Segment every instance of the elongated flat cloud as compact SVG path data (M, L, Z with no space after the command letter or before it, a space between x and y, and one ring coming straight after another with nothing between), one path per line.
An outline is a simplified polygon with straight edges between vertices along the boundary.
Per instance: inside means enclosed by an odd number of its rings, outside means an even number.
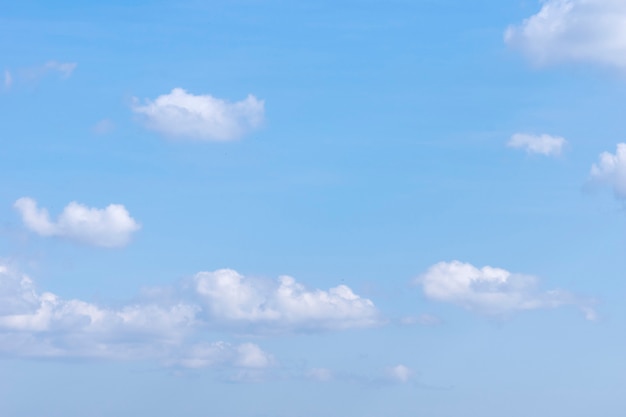
M523 149L528 153L539 154L547 156L559 156L567 142L564 138L553 136L547 134L537 135L518 133L513 135L507 144L510 148Z
M258 345L251 343L246 343L235 345L221 341L210 343L199 343L192 345L188 348L182 350L178 357L167 362L168 365L177 365L186 368L196 369L228 365L240 368L254 369L258 370L267 368L273 365L275 361L272 356L262 350Z
M40 65L28 67L24 67L11 70L6 69L4 73L4 83L5 89L9 89L14 85L25 83L27 84L37 82L46 76L55 74L63 79L69 78L73 73L77 67L77 63L73 62L62 62L51 60Z
M232 103L209 95L193 95L180 88L175 88L168 94L162 95L153 100L147 100L141 105L137 99L132 108L134 112L141 116L146 127L168 137L176 139L192 139L206 141L227 141L237 139L262 125L264 115L264 102L251 95L241 101Z
M25 197L17 200L14 205L22 217L23 223L29 230L42 236L56 236L92 245L111 248L124 246L129 243L133 233L140 229L140 225L131 217L123 205L112 204L103 209L91 208L73 201L67 205L59 216L56 222L51 221L48 211L43 208L38 208L36 201L30 198Z
M592 182L607 185L611 187L616 197L622 199L626 199L626 143L618 143L615 155L608 152L601 153L598 164L593 164L590 173Z
M66 78L70 77L76 68L77 64L73 62L60 62L52 60L45 63L42 68L42 72L58 72L62 77Z
M541 66L567 62L586 62L626 70L626 2L619 0L546 0L538 13L526 19L519 25L510 26L505 33L505 40L508 45L521 51L534 63Z
M514 312L559 307L567 305L573 305L579 307L586 315L588 319L595 319L595 313L588 304L566 291L558 290L542 291L538 289L539 280L534 276L512 273L504 269L487 266L482 268L478 268L470 264L457 261L439 263L432 266L421 276L416 279L415 283L422 286L425 296L433 300L454 304L476 312L491 315L506 315Z
M305 376L309 379L320 382L327 382L332 381L334 377L333 373L330 369L324 368L313 368L306 372Z
M195 289L206 304L209 315L215 320L237 326L251 326L268 329L272 331L297 330L318 330L322 329L333 330L374 326L380 323L379 313L371 300L362 298L352 292L349 287L342 285L326 290L309 290L292 277L282 276L276 281L271 282L245 277L233 270L224 269L213 272L200 272L194 278Z

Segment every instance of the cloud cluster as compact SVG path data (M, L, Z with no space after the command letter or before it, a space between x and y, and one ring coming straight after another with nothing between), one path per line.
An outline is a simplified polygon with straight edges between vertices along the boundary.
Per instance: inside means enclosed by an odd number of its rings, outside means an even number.
M140 229L140 225L131 217L123 205L112 204L103 209L93 208L74 202L69 203L59 216L56 222L51 221L48 211L44 208L38 208L36 200L25 197L17 200L14 204L15 209L20 213L24 224L28 229L42 236L56 236L96 246L111 248L124 246L129 243L133 233Z
M147 356L156 357L166 354L168 350L182 343L185 337L198 325L197 320L198 307L181 301L165 305L147 302L128 305L117 309L104 308L81 300L66 300L50 292L40 293L30 278L0 264L0 351L25 357L88 357L118 359L129 359Z
M232 344L225 342L207 342L204 338L215 328L237 332L243 324L248 332L294 332L302 330L335 330L374 324L377 312L372 303L357 296L347 287L326 291L316 290L308 291L292 279L282 282L273 292L230 270L198 273L193 280L197 285L188 295L189 288L180 287L166 300L158 296L163 290L155 289L137 302L115 308L110 308L77 299L66 300L51 292L39 292L31 278L0 264L0 353L5 355L42 358L73 357L125 360L140 359L155 359L167 365L189 368L222 367L256 370L268 368L275 364L273 357L253 343ZM253 374L240 374L241 378L248 378Z
M351 328L371 327L380 323L379 313L372 301L356 295L349 287L342 285L326 290L309 290L291 277L283 276L272 282L242 276L234 270L224 269L213 272L202 272L195 275L194 280L195 289L206 305L208 314L215 320L238 326L253 326L273 331L292 330L337 330Z
M505 315L518 311L554 308L566 305L573 305L579 307L586 315L588 319L595 319L595 314L589 305L567 292L561 290L539 291L538 286L538 279L533 276L521 274L515 274L503 269L487 266L482 268L478 268L470 264L457 261L451 262L441 262L430 267L424 274L417 278L415 282L423 287L424 295L433 300L454 304L476 312L491 315Z
M619 143L615 154L605 152L600 155L598 164L593 164L590 175L592 182L608 185L612 187L614 193L617 198L626 199L626 143Z
M510 26L505 33L505 40L508 45L521 51L536 65L549 65L564 62L588 62L626 71L626 2L619 0L546 0L538 13L526 19L519 25Z
M264 102L251 95L241 101L233 103L207 95L194 95L180 88L175 88L168 94L162 95L153 100L146 100L145 104L141 104L136 99L132 108L134 112L141 116L147 128L172 138L189 139L208 141L227 141L236 139L261 126L264 118Z
M518 133L513 135L507 144L510 148L523 149L528 153L539 154L547 156L559 156L567 142L563 137L552 136L547 134L535 135L520 133Z

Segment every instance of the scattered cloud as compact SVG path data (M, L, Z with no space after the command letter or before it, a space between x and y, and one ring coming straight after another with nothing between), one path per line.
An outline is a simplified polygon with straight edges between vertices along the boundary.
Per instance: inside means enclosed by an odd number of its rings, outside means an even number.
M547 134L536 135L519 133L513 135L507 144L510 148L523 149L528 153L539 154L547 156L559 156L567 142L563 137L552 136Z
M600 155L598 164L592 164L591 173L591 183L602 184L612 187L614 193L617 198L626 199L626 143L618 143L615 155L605 151Z
M476 312L491 315L505 315L518 311L554 308L566 305L573 305L581 309L588 319L593 319L591 306L586 302L565 291L560 290L540 291L538 287L538 279L534 276L512 273L506 270L487 266L480 269L470 264L457 261L451 262L441 262L431 267L422 275L416 279L416 283L422 286L425 296L433 300L454 304Z
M87 358L117 360L155 360L169 367L193 369L210 368L224 368L237 371L226 378L230 380L250 381L262 379L264 370L276 366L276 359L256 344L204 340L215 328L238 334L239 327L232 328L231 314L225 313L215 315L215 311L225 311L223 301L206 295L211 277L224 277L224 271L239 277L247 284L251 281L230 270L224 270L198 274L193 281L201 280L201 287L188 287L186 282L173 289L158 288L145 291L132 303L114 307L108 307L77 299L65 299L53 293L39 291L32 279L4 264L0 264L0 355L33 358ZM271 325L282 331L308 330L312 328L332 330L344 329L350 326L361 327L369 322L363 317L358 300L374 310L366 312L373 315L376 311L370 301L359 298L348 289L325 291L306 291L301 285L290 282L289 287L274 291L274 299L254 285L230 289L241 290L243 299L265 300L276 314L260 331L266 331ZM266 318L266 307L263 303L256 305L235 302L238 322L255 326ZM330 371L311 371L310 378L324 379L331 377ZM278 296L278 292L294 291L294 286L298 288L295 294ZM227 298L236 295L227 291L220 294ZM340 323L337 327L330 324L333 319ZM304 304L297 308L292 305L297 302Z
M402 364L387 368L387 373L388 377L394 381L402 383L406 383L410 381L413 377L414 373L411 369Z
M540 12L524 20L521 24L509 26L504 34L505 42L510 46L521 51L536 65L542 66L566 62L586 62L626 70L626 3L622 0L544 0Z
M349 287L342 285L326 290L310 290L291 277L281 275L276 282L245 277L233 270L223 269L212 272L202 272L195 275L194 280L195 290L207 306L208 314L216 321L236 326L253 327L270 331L305 330L336 330L374 326L380 323L379 313L371 300L363 298L353 293Z
M94 133L101 135L103 135L111 132L115 127L115 125L113 121L109 119L103 119L98 122L94 125L92 129Z
M130 359L141 355L158 356L161 350L166 350L181 343L185 335L194 329L198 310L196 306L180 302L167 305L159 305L150 303L129 305L116 309L109 309L79 300L65 300L50 292L40 293L30 278L11 269L4 265L0 265L0 351L26 357L88 357L122 359Z
M237 139L249 132L260 127L264 118L264 102L251 95L241 101L232 103L209 95L194 95L180 88L175 88L168 94L162 95L153 100L146 100L143 105L136 98L131 110L140 115L146 127L170 138L183 139L192 139L206 141L227 141Z
M128 244L133 233L140 229L140 225L131 217L123 205L112 204L103 209L91 208L73 201L67 205L59 216L56 222L51 222L48 211L44 208L38 208L36 200L25 197L17 200L14 205L15 209L20 213L24 224L29 230L42 236L56 236L91 245L110 248L124 246Z
M189 342L201 336L202 324L198 317L201 307L181 300L168 303L146 300L116 308L107 308L79 300L65 300L54 294L47 292L40 293L30 278L11 269L4 265L0 265L0 354L28 358L83 358L117 360L156 360L167 366L193 369L208 368L223 368L258 371L271 367L275 364L274 358L254 343L233 344L225 342Z

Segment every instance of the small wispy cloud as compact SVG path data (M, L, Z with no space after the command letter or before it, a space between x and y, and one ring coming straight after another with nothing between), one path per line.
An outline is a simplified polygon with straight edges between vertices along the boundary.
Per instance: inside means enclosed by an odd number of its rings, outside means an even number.
M146 127L163 135L175 139L189 139L205 141L228 141L237 139L261 126L264 118L264 102L251 95L241 101L231 102L216 98L210 95L194 95L180 88L175 88L168 94L162 95L153 100L147 100L142 105L137 98L132 107L133 111L140 116Z
M14 205L15 209L20 213L24 224L29 230L42 236L54 236L92 245L111 248L124 246L128 244L133 233L140 229L140 225L133 219L123 205L112 204L103 209L91 208L73 201L67 205L59 216L56 222L51 221L48 211L44 208L39 208L36 201L27 197L17 199Z
M430 326L434 326L439 325L443 323L442 319L436 316L429 314L422 314L418 316L408 316L401 319L400 323L404 325L415 325Z
M325 368L313 368L306 373L306 377L311 380L319 382L328 382L333 380L334 376L333 372L329 369Z
M5 70L4 73L4 86L6 89L10 89L12 87L13 83L13 78L11 73L9 70Z
M78 63L70 62L59 62L54 60L46 62L43 66L43 72L58 72L62 77L66 78L70 77L76 68Z
M92 127L92 131L97 134L99 135L103 135L109 133L115 129L115 125L113 121L109 119L103 119L98 122Z
M15 85L36 83L45 77L51 74L55 74L61 78L66 79L70 77L76 69L78 64L74 62L62 62L54 60L50 60L42 64L28 67L22 67L14 69L6 69L4 73L4 85L5 89L9 89Z
M389 378L394 381L401 383L407 383L412 379L415 374L413 370L406 366L401 364L387 368L386 373Z
M539 154L547 156L557 156L561 154L567 142L563 137L554 136L546 134L536 135L521 133L515 133L510 139L507 144L508 147L519 149L523 149L528 153Z

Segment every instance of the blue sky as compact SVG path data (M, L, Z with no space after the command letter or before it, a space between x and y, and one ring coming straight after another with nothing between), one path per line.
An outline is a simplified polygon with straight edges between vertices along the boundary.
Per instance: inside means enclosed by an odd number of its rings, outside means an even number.
M3 6L0 15L0 112L2 123L0 159L0 415L12 417L205 416L235 417L386 416L622 416L624 410L626 297L626 133L622 105L626 90L626 7L621 0L309 2L266 0L113 2L105 3L24 1Z

